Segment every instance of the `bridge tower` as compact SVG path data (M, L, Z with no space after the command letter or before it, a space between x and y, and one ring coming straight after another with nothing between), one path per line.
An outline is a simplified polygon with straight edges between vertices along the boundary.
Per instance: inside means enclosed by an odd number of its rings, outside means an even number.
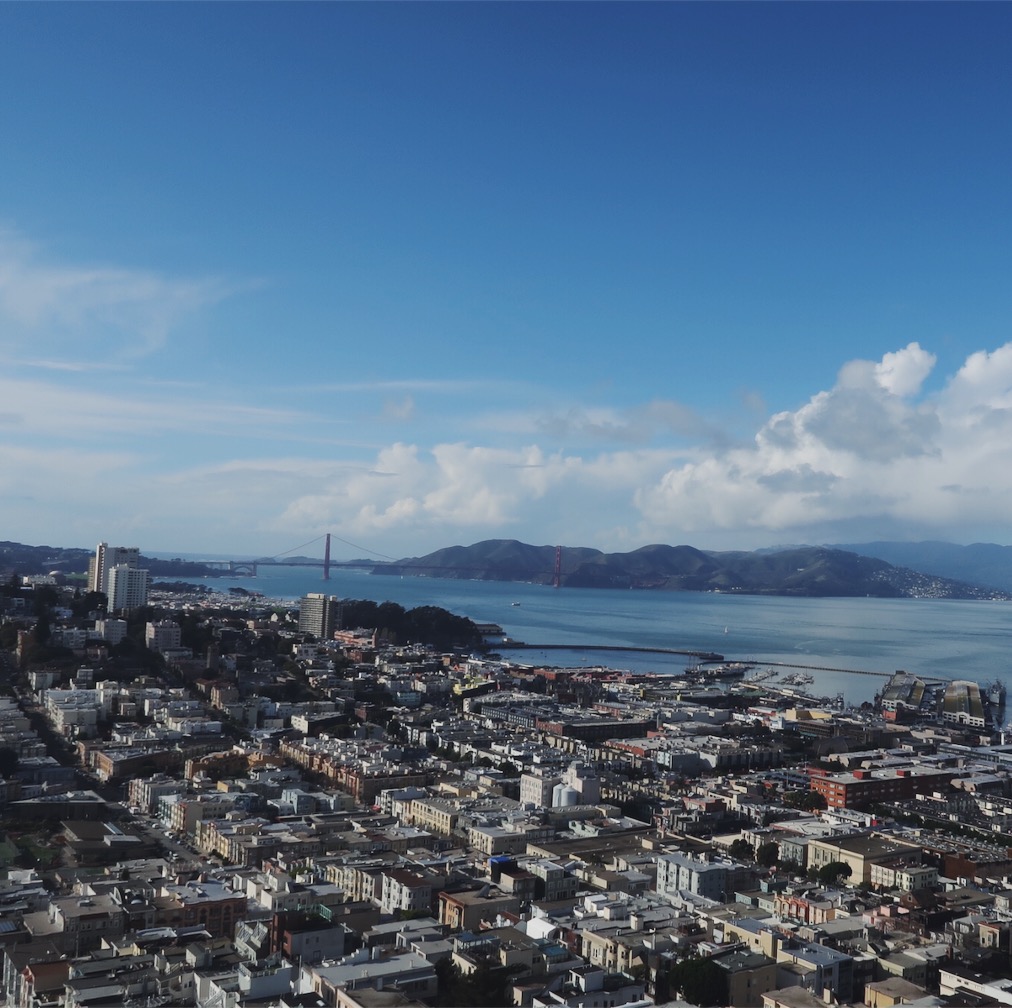
M323 565L323 580L330 580L331 548L331 533L326 533L325 550Z
M561 574L561 546L557 546L555 554L555 562L553 578L553 588L560 588Z

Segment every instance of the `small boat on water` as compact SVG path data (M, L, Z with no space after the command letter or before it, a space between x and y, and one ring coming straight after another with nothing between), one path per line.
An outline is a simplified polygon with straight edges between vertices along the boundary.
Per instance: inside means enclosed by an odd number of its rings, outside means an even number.
M745 673L754 669L755 665L745 662L729 662L713 666L709 671L709 675L719 679L730 679L743 677Z
M687 667L684 672L690 676L698 676L708 680L718 679L723 680L734 679L743 677L745 673L754 669L755 665L748 662L733 661L708 665L699 665Z
M792 686L799 686L808 685L814 682L814 677L810 673L800 672L793 672L783 677L782 684Z

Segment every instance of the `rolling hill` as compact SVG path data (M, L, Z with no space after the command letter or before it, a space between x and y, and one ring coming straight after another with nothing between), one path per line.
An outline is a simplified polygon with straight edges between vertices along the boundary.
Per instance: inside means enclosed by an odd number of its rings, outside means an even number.
M819 597L866 596L888 598L920 597L972 599L1008 596L973 584L898 567L884 560L829 547L794 547L778 551L746 552L706 552L687 545L674 546L654 544L626 553L606 553L590 548L561 547L559 577L560 586L693 591ZM471 545L447 547L421 557L408 558L374 568L373 573L552 584L555 575L556 547L530 545L514 540L488 540Z

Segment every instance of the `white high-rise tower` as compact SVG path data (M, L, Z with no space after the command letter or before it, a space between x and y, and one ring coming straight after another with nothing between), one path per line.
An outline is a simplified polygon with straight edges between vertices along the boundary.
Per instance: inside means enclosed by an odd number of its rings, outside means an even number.
M108 586L107 597L109 610L114 611L137 608L146 605L150 583L150 574L148 570L130 566L126 564L118 564L110 569L107 581Z
M150 572L139 567L140 557L139 547L110 546L104 542L98 544L95 554L89 562L88 583L89 591L102 592L106 596L109 611L133 609L147 604L148 592L150 584Z
M140 556L139 547L110 547L107 543L103 542L98 544L94 557L89 561L88 584L89 591L104 592L108 597L109 591L109 575L112 568L121 565L135 568L139 568Z

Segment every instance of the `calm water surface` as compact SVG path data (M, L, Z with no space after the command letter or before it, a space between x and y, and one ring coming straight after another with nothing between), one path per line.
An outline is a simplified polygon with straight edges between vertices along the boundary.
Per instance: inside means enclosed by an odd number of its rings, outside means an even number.
M734 659L789 663L890 673L900 668L923 675L1006 682L1012 694L1012 603L980 601L840 599L801 599L600 589L560 589L528 584L382 576L344 569L335 571L326 583L319 568L261 567L256 578L215 578L205 583L219 591L237 585L275 599L295 600L305 593L317 591L342 597L395 602L407 608L433 604L480 622L498 623L509 637L530 643L573 645L564 651L523 650L508 654L517 661L562 666L603 665L636 671L679 672L690 660L683 657L583 651L581 645L624 645L714 651ZM886 679L843 672L813 671L814 681L808 690L823 696L841 693L852 703L870 700Z

